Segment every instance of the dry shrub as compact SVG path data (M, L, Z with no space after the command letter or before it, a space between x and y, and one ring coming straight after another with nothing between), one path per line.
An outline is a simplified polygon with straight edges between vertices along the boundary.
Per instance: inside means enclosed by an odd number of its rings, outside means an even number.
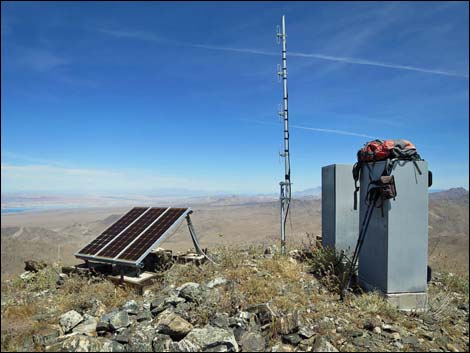
M107 280L102 280L98 282L91 283L85 278L74 275L75 276L70 277L61 288L60 295L56 297L58 305L64 311L80 308L88 307L92 299L97 300L104 304L108 308L119 307L127 301L136 298L137 296L131 288L118 286Z
M310 267L310 270L329 291L340 294L348 276L351 263L347 257L342 253L337 253L334 248L330 247L320 247L312 248L311 253L307 257L307 261Z
M20 305L18 306L10 306L4 310L2 310L2 323L1 346L1 351L24 351L25 347L31 347L32 336L48 326L46 322L42 321L32 321L30 318L38 312L38 307L30 305ZM41 347L35 345L34 347L35 351L40 351Z
M446 290L459 293L464 295L468 302L469 292L469 281L468 277L463 276L452 273L444 273L440 279L444 285Z
M37 305L13 305L9 306L6 306L2 311L2 319L8 320L11 319L16 321L17 320L24 320L28 319L37 314L38 310L38 309Z
M399 316L399 312L397 308L389 303L380 293L376 292L371 292L356 296L350 296L346 297L346 303L358 309L362 312L372 315L387 316L395 321Z

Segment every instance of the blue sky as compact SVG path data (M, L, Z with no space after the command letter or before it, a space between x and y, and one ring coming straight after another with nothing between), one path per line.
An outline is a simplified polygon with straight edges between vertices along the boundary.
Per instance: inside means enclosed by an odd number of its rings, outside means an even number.
M277 116L278 104L282 103L282 87L275 74L280 58L280 46L276 43L275 31L283 13L287 19L287 34L293 191L319 186L321 182L321 166L334 163L354 163L356 150L373 137L410 139L434 172L434 188L468 187L469 57L469 32L468 3L438 2L391 3L356 2L239 2L212 3L92 2L2 2L1 133L2 192L58 192L91 193L158 192L159 188L246 193L277 193L284 172L278 156L282 141L282 127Z

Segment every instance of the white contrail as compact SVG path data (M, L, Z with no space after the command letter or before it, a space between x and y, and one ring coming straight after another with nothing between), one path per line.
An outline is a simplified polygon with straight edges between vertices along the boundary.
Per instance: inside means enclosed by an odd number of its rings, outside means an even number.
M377 136L373 136L362 134L346 131L342 130L330 129L316 128L303 126L295 125L290 125L291 128L316 131L321 132L338 134L343 135L348 135L352 136L365 137L375 139L377 138Z
M295 129L299 129L328 133L353 136L364 137L374 139L379 138L376 136L372 136L343 130L331 129L317 128L305 126L295 125L290 125L290 127ZM258 120L244 119L238 119L238 120L246 122L260 124L273 126L277 126L278 124L262 121Z
M469 75L446 70L436 69L431 69L413 66L375 61L359 58L333 56L315 53L289 52L288 56L297 57L311 58L339 62L350 64L364 65L412 71L431 74L450 76L469 79ZM261 50L245 48L237 48L213 45L190 43L166 39L149 32L139 31L114 30L106 29L97 29L102 33L112 36L122 38L131 38L162 43L172 44L204 49L236 52L260 55L277 56L280 54Z
M429 69L412 66L396 64L366 60L366 59L346 57L339 57L313 53L311 54L292 52L288 55L292 56L314 58L320 59L340 62L352 64L367 65L374 66L397 69L413 71L441 75L460 77L469 79L469 75L459 73L450 71L435 69Z
M451 76L465 78L469 79L469 75L459 73L455 72L437 69L429 69L406 65L397 64L382 62L372 61L360 58L342 57L333 56L315 53L311 53L289 52L288 55L292 57L299 57L312 58L345 63L349 64L366 65L373 66L396 69L412 71L440 75ZM278 56L278 53L268 52L254 49L240 48L225 47L201 44L189 44L190 46L198 48L246 53L253 54L274 56Z

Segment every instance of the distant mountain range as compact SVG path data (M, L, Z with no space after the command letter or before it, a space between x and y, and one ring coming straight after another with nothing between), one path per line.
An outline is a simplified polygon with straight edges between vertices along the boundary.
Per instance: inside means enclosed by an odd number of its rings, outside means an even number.
M432 200L440 200L444 199L453 200L464 200L469 198L469 191L462 187L458 187L456 188L452 188L447 190L441 191L431 192L428 197Z
M317 186L319 187L305 189L301 191L294 191L293 194L294 197L298 197L317 196L321 196L322 189L321 186Z
M29 211L37 211L49 209L79 208L86 207L117 207L141 205L153 205L178 204L185 203L198 204L203 203L216 205L240 204L262 202L271 202L277 200L279 196L278 193L262 194L226 194L222 193L208 194L197 194L184 196L178 195L173 195L171 191L156 196L152 194L146 195L45 195L19 194L2 194L1 199L1 214ZM460 200L468 199L468 190L461 187L444 190L431 189L429 196L430 200L437 199ZM321 198L321 186L298 191L294 189L292 195L294 199L299 199L310 198L317 199Z

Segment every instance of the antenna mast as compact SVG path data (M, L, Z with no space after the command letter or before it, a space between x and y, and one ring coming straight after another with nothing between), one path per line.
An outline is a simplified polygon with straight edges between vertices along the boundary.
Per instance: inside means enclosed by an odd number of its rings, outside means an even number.
M287 74L286 45L286 34L285 17L283 14L281 28L277 27L277 41L279 44L282 40L282 71L281 69L281 65L278 65L278 75L279 81L282 77L283 87L283 110L279 111L279 116L284 120L284 152L280 152L280 156L284 158L285 164L285 177L284 181L280 182L280 218L281 240L281 248L282 254L286 253L285 227L290 205L291 197L291 180L289 144L288 108Z

